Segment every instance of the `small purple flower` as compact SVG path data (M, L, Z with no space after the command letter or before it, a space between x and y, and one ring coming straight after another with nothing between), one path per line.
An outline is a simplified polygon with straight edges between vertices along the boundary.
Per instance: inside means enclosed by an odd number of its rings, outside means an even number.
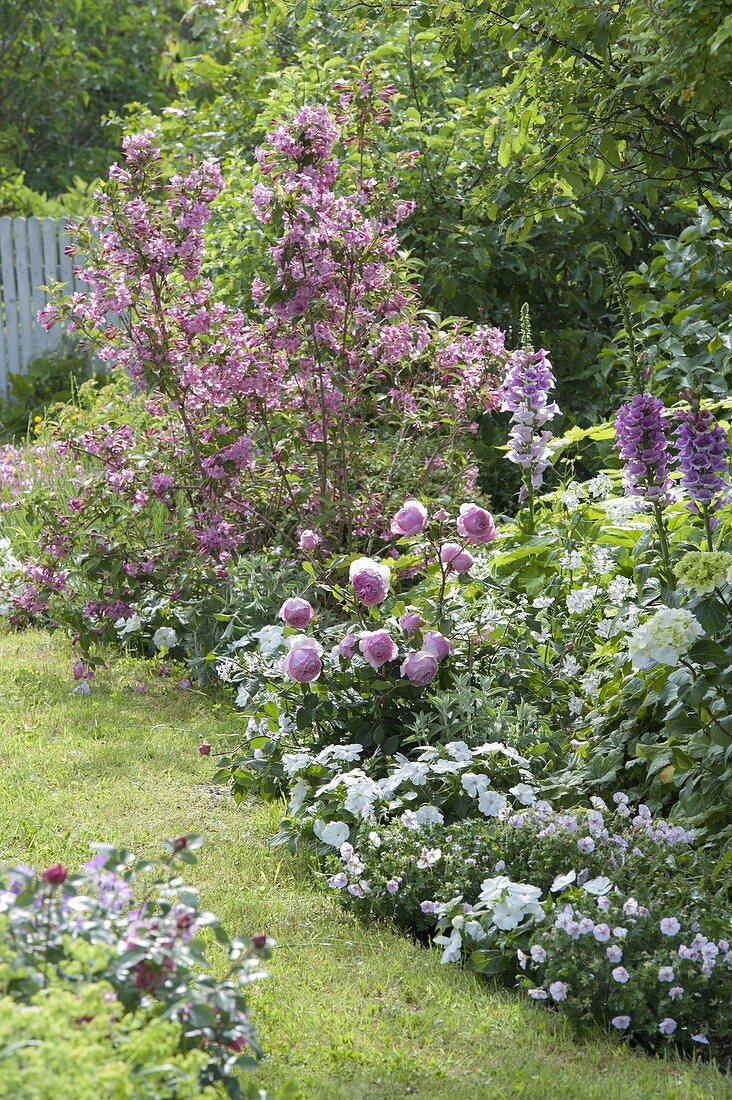
M664 1035L669 1036L673 1034L678 1026L674 1018L666 1017L659 1023L659 1031Z
M664 982L670 982L674 980L674 973L673 968L669 966L659 968L658 973L658 980Z
M616 415L615 427L616 445L624 464L624 479L627 495L643 497L652 502L667 503L670 487L668 445L664 415L667 411L662 401L650 394L642 393L634 396L630 402L620 407Z
M553 981L549 987L549 991L552 998L555 1002L560 1002L567 999L568 987L563 981Z
M611 945L606 950L606 955L609 961L613 963L618 963L621 961L623 953L621 948L616 945Z
M673 917L669 917L661 919L659 927L662 933L668 936L675 936L680 930L680 924L677 918Z
M630 1024L630 1016L624 1015L618 1015L613 1017L611 1021L612 1026L621 1031L626 1030Z
M708 410L698 408L677 414L680 424L676 432L679 467L682 475L680 484L692 500L692 508L695 512L699 507L714 511L725 502L728 488L724 476L728 470L730 445L722 428L713 422L712 413Z
M612 969L612 976L614 981L620 984L626 984L629 980L629 972L623 967L619 966Z
M682 998L684 994L684 988L680 986L674 986L669 989L668 995L670 999L674 1000Z

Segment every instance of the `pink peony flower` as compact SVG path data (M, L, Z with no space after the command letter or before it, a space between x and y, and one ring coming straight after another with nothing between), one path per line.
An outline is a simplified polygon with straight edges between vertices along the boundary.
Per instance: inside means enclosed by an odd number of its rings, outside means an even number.
M298 544L300 549L307 552L314 550L321 543L322 539L320 535L315 531L311 529L305 529L300 534Z
M306 628L314 616L314 609L308 601L298 597L294 597L286 600L283 604L280 610L280 616L288 626L301 630Z
M398 654L398 648L386 630L381 630L360 633L359 649L366 660L374 669L378 669L387 662L393 660Z
M418 535L425 527L427 520L427 510L421 502L415 499L408 499L391 520L391 532L396 535L410 537Z
M416 612L405 612L399 619L399 625L402 632L407 638L411 637L421 625L422 620L420 614Z
M349 571L349 579L357 599L366 607L370 607L382 602L388 594L391 574L389 567L382 565L372 559L363 557L355 560L351 565Z
M438 671L438 661L434 654L425 650L409 654L401 666L401 675L406 677L415 685L422 686L434 679Z
M436 657L438 661L442 661L453 652L453 647L451 641L438 631L429 631L424 635L423 644L423 651L431 653Z
M473 503L460 505L460 514L457 520L457 533L472 543L479 544L484 544L494 540L497 534L492 515L486 510Z
M322 670L322 663L321 658L322 648L317 641L304 635L298 635L288 639L289 651L282 663L282 671L290 679L299 683L311 683L318 679Z
M443 565L448 565L450 569L459 574L464 574L470 571L474 563L474 559L470 553L457 544L445 543L440 547L439 556L440 560Z

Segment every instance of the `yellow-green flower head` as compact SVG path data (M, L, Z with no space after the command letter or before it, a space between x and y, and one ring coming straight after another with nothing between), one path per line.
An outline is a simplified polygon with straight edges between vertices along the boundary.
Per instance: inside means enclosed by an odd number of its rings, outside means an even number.
M732 554L724 551L693 551L685 554L678 562L675 569L677 578L684 588L695 590L699 595L708 593L727 584L732 584Z

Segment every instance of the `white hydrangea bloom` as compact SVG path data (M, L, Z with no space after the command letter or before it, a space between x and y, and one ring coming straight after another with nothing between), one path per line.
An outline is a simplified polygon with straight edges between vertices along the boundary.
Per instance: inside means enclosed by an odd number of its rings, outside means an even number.
M686 653L693 643L704 634L702 626L692 613L683 609L662 608L649 619L636 628L628 642L628 653L633 666L638 669L646 669L658 664L677 666L682 655Z

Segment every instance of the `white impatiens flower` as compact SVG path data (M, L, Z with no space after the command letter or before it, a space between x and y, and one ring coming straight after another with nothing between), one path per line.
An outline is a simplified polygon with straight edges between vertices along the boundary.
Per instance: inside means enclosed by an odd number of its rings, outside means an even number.
M286 775L290 777L305 769L311 764L313 759L308 752L283 753L282 762Z
M628 642L628 654L635 669L647 669L659 664L675 667L694 642L704 634L702 626L692 613L683 609L663 608L635 629Z
M536 796L534 788L522 782L508 789L509 791L520 804L526 806L532 806L536 801Z
M470 797L477 798L487 790L490 785L490 778L483 774L467 772L461 776L461 785Z
M560 874L556 876L550 888L550 892L561 892L576 881L577 875L574 870L571 870L564 874Z
M444 948L441 960L443 964L460 961L462 950L462 936L459 928L453 928L448 936L441 935L434 938L434 942Z
M592 895L599 896L607 894L612 888L613 884L611 880L604 876L599 876L585 882L582 887L584 891Z
M422 806L416 811L415 816L418 823L422 826L429 824L442 824L444 821L444 816L435 806L427 804Z
M318 838L324 843L336 848L340 848L342 844L348 840L349 834L349 827L345 822L337 821L326 822L322 819L318 818L313 821L313 831Z
M139 615L134 614L125 619L121 617L113 624L119 638L122 639L131 634L139 630L142 626L142 620Z
M270 625L262 628L258 631L253 633L252 637L258 640L259 648L261 653L266 656L270 655L282 647L285 643L284 628L278 625Z
M507 804L507 800L505 796L495 791L490 790L486 790L479 795L478 802L478 807L481 813L488 817L497 817Z
M157 629L154 634L152 640L157 649L164 649L168 651L174 648L178 641L178 637L176 631L172 628L163 626Z
M494 878L483 880L479 897L485 909L490 914L493 924L500 929L506 931L516 928L528 915L540 920L544 918L544 912L540 903L541 889L525 883L514 883L506 876L500 875Z
M293 815L297 815L307 800L310 793L310 787L306 780L299 778L290 789L290 799L288 805L288 812Z

